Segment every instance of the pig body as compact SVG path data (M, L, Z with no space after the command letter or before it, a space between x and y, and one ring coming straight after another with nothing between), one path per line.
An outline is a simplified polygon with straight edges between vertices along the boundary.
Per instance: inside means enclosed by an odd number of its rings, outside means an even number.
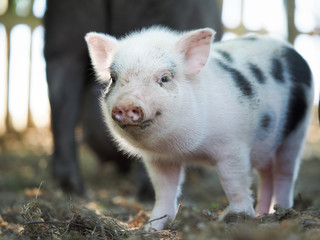
M229 211L244 212L251 215L271 212L275 203L291 208L293 204L294 184L298 173L301 151L306 134L313 98L313 86L311 72L306 62L291 46L283 42L266 37L248 37L212 44L213 30L203 29L182 33L177 33L161 27L152 27L132 34L119 40L107 35L91 33L86 36L92 62L98 77L102 81L109 81L109 85L104 94L101 101L105 119L111 133L121 149L130 154L143 159L156 193L156 201L150 219L162 218L147 224L146 229L164 229L167 219L173 219L176 212L177 202L184 176L184 165L189 164L206 164L216 166L223 188L229 201ZM255 167L260 175L257 206L254 212L250 188L251 184L250 170Z

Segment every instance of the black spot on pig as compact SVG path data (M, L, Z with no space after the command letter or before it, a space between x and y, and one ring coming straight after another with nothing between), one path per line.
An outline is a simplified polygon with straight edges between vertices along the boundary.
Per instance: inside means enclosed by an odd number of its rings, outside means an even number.
M294 131L299 124L304 118L307 110L307 98L306 93L305 86L309 87L311 86L312 76L311 71L306 61L292 48L286 47L283 52L283 56L287 64L288 71L289 77L293 84L292 84L290 96L288 109L286 118L286 122L283 135L285 137L289 135L293 131Z
M258 134L258 138L261 140L263 140L269 136L271 132L275 129L275 116L274 112L270 111L271 112L264 113L260 118L259 129Z
M249 64L249 68L251 72L252 72L254 76L257 80L258 82L262 84L266 82L266 80L265 76L261 70L257 65L250 63Z
M283 136L284 138L288 136L292 131L294 131L299 124L304 118L306 114L307 108L307 104L306 95L304 90L301 86L297 85L293 85L290 92L290 97L288 105L288 108L286 116L286 120L283 132Z
M230 63L234 62L233 61L233 59L231 55L227 52L222 50L216 49L215 51L223 57L224 59L225 60Z
M254 93L251 83L244 77L242 73L241 73L237 70L225 64L218 60L216 62L219 66L220 67L231 75L237 87L239 88L243 95L244 95L250 98L253 97Z
M299 54L293 49L287 46L284 50L283 56L286 61L288 69L288 71L291 81L295 84L300 84L300 83L304 84L309 87L311 86L312 76L311 71L307 63L300 54Z
M276 81L280 83L284 83L285 80L283 74L283 66L280 60L276 58L274 58L273 60L272 58L272 62L271 71L272 75Z
M265 130L266 131L268 131L271 125L272 119L270 115L268 114L266 114L262 116L260 123L261 128Z

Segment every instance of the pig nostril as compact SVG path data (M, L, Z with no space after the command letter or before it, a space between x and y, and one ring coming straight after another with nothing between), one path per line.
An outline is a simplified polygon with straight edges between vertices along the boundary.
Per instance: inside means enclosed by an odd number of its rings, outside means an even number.
M119 121L123 120L123 112L122 110L118 108L114 108L112 112L112 115L115 120L121 120Z
M138 121L141 117L141 112L139 108L133 108L135 109L130 109L132 110L128 111L128 115L131 119L132 118L133 121Z
M122 114L120 113L115 114L114 116L117 120L121 120L122 118Z

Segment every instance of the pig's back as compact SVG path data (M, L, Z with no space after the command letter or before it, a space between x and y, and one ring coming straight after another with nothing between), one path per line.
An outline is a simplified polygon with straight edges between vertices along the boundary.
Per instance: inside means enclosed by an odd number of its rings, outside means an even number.
M249 143L259 147L258 151L265 153L275 150L282 141L298 128L299 124L305 124L305 118L312 104L313 94L312 74L309 67L303 58L289 45L283 42L267 37L258 37L247 37L214 44L212 50L209 66L214 73L215 79L213 85L220 85L218 89L222 89L221 94L215 92L217 101L220 101L228 118L234 118L234 120L228 119L228 124L233 124L239 128L239 121L241 125L240 130L234 129L235 136L248 131L251 138L247 139ZM218 119L223 122L223 119Z

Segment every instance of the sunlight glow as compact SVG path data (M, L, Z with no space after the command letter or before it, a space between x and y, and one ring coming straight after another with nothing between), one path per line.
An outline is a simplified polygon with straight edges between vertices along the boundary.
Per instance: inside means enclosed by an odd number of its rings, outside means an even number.
M282 38L287 38L287 32L286 28L287 24L283 2L278 0L266 0L262 1L252 0L244 0L243 3L244 4L243 9L243 23L245 27L249 30L253 31L257 31L263 29L267 30L270 34L275 35Z
M15 9L17 16L21 17L25 17L29 15L31 8L31 0L15 0L15 7L16 7Z
M228 28L235 28L239 26L241 22L241 1L239 0L225 0L223 1L222 12L222 16L221 16L223 24Z
M7 11L8 7L8 0L0 0L0 15L2 15Z
M274 0L267 0L269 1L265 1L263 12L264 12L264 17L263 26L266 30L275 35L282 36L280 37L286 38L288 37L287 28L287 21L284 3L284 1Z
M237 38L238 36L238 35L232 32L224 32L222 36L222 37L221 41L225 41Z
M295 24L298 30L302 32L309 32L313 30L316 26L316 21L315 23L316 18L314 16L320 11L319 7L318 9L315 8L316 6L315 0L296 0L295 19Z
M6 30L3 24L0 24L0 136L1 136L5 133L6 129L6 123L7 103L7 52L7 43Z
M38 18L42 18L44 16L46 8L46 0L34 0L33 9L33 15Z
M48 96L48 90L46 80L45 66L45 62L43 54L44 40L44 29L42 26L38 26L33 32L32 39L31 65L31 70L30 93L30 109L32 114L32 118L34 123L37 127L41 127L48 126L50 121L49 105Z
M31 31L28 25L20 24L15 26L12 30L10 34L10 47L9 80L9 92L8 101L9 111L12 122L13 127L18 131L24 130L27 125L28 115L28 107L29 85L30 48L31 40Z
M263 11L262 5L264 5L261 1L251 0L244 0L243 3L243 23L246 28L252 31L256 31L262 28L263 23L262 14L262 9Z

